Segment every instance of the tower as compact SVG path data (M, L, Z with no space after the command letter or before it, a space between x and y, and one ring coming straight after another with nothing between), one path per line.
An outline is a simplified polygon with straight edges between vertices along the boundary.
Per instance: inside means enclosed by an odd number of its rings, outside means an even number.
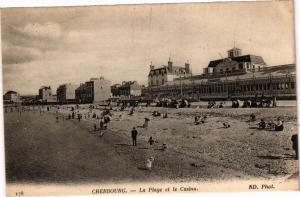
M187 61L185 64L185 70L186 74L190 74L190 64L188 60Z
M172 73L173 71L173 66L172 68L173 62L171 61L171 57L169 57L168 63L168 67L167 67L169 72Z
M228 51L228 58L232 58L236 57L241 56L241 49L235 47L229 50Z

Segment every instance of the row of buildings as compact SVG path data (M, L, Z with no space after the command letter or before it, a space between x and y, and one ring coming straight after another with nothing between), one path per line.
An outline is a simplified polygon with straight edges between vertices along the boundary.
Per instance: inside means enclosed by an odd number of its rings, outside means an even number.
M184 66L174 68L172 62L169 60L167 65L156 68L151 64L148 79L148 87L143 89L142 93L143 97L148 99L171 98L175 99L182 98L198 101L203 100L219 99L221 100L234 98L247 99L258 96L275 97L279 99L296 99L296 66L293 64L270 66L265 63L263 57L251 54L243 55L241 49L234 47L228 51L228 57L210 61L207 67L203 68L203 73L199 75L192 75L187 62Z
M97 78L92 78L88 81L84 82L79 85L69 83L60 85L56 91L56 98L57 98L56 102L61 104L70 103L100 103L108 100L112 98L130 98L134 96L141 96L141 90L142 86L135 81L125 81L121 84L117 84L111 85L111 81L107 80L102 77ZM42 92L49 92L47 93L39 94L42 101L47 102L49 97L51 98L51 90L43 88L39 90Z
M120 84L111 85L110 81L103 78L92 78L88 81L79 85L69 83L60 85L57 89L56 94L52 94L51 86L42 86L39 90L39 94L36 98L39 102L46 103L98 103L114 98L123 100L130 99L151 100L163 98L172 98L174 99L183 98L196 101L203 100L219 99L221 100L233 98L246 99L255 97L259 95L263 95L267 97L271 97L275 96L279 99L296 99L296 68L294 64L270 66L265 63L263 57L251 54L243 55L241 49L234 47L228 51L228 57L210 61L207 67L204 68L202 74L198 75L193 75L188 61L182 66L175 66L169 57L168 64L157 67L151 63L148 75L148 87L140 86L136 81L125 81ZM16 102L20 98L19 94L13 91L8 91L4 96L4 101ZM29 96L24 99L30 100L35 99Z
M14 91L9 91L5 93L4 98L4 103L49 103L69 104L74 103L101 103L108 100L113 98L117 99L122 98L120 99L129 98L141 96L142 86L135 81L124 81L120 84L116 84L112 85L110 81L103 78L102 76L98 78L92 78L88 81L85 82L78 85L70 83L61 84L57 89L55 94L53 94L53 91L50 86L41 86L38 91L38 95L21 95Z

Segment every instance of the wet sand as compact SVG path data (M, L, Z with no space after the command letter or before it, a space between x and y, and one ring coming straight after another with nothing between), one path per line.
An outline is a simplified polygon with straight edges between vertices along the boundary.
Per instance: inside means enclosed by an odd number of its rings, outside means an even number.
M137 182L146 181L217 181L237 179L242 180L248 180L253 178L264 179L288 179L298 173L298 162L294 157L294 153L290 139L293 133L297 133L296 107L273 108L205 109L190 108L182 109L173 109L150 107L136 108L133 116L128 116L128 110L124 111L112 110L113 117L103 137L98 137L93 131L93 124L99 120L85 118L81 121L76 120L64 120L70 112L64 105L64 109L60 109L58 122L56 122L56 113L54 108L40 115L38 111L23 112L20 116L17 112L5 113L5 142L7 182L58 182L120 182L133 181ZM257 114L257 119L273 120L279 116L283 118L285 128L283 132L263 131L251 128L254 124L247 122L251 113ZM137 127L138 133L138 143L136 147L131 146L131 130L133 126ZM197 125L193 124L195 114L203 114L207 116L207 121L203 124ZM146 159L151 156L155 158L152 171L144 170ZM168 118L152 117L151 113L155 110L162 112L168 112ZM146 116L150 119L148 129L140 128ZM151 147L147 142L151 135L156 142ZM88 112L87 106L81 106L79 111L84 114ZM222 122L227 122L232 126L226 129L222 127ZM161 148L163 143L167 144L168 149L162 152ZM94 109L95 114L100 114L101 110ZM124 116L120 121L119 115Z

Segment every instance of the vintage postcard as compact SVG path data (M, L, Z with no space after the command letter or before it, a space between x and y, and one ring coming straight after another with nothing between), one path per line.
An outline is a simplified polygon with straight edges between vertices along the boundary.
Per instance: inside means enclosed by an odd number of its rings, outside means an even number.
M296 94L296 69L293 1L268 1L264 2L233 2L119 5L66 7L1 8L1 38L2 56L6 191L7 196L36 196L126 194L139 194L250 191L299 191L298 136Z

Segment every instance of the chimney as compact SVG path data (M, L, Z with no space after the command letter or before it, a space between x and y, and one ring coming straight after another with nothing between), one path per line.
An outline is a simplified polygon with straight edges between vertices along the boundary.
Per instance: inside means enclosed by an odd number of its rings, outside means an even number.
M150 70L153 70L154 68L154 64L153 66L151 61L150 66Z
M185 63L185 70L186 74L190 74L190 65L188 61Z
M168 70L171 74L173 70L172 65L173 64L170 58L169 57L168 66Z

